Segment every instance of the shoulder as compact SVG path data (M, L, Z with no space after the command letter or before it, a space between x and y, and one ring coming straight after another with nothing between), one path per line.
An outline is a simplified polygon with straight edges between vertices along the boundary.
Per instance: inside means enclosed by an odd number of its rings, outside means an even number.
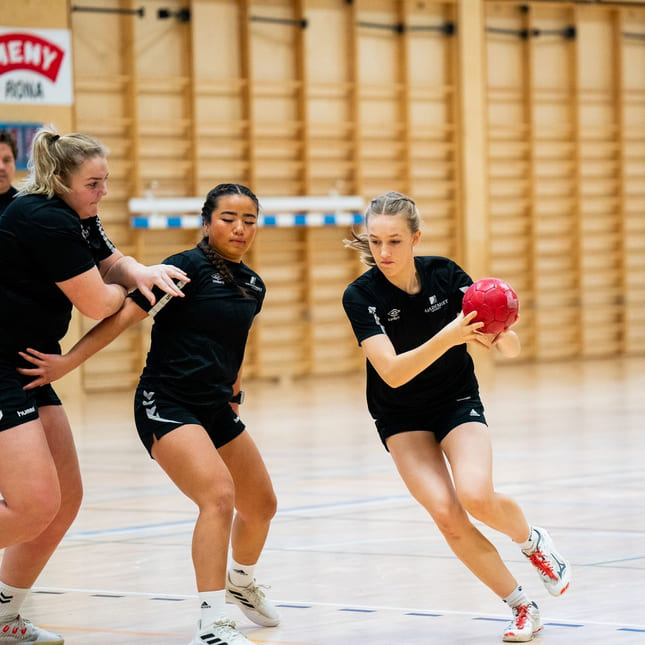
M50 229L71 229L80 233L81 229L80 219L77 214L58 197L49 198L45 195L35 194L27 194L15 197L5 212L6 216L14 220L15 224L19 226L23 224L33 226L40 226Z
M378 286L379 282L379 271L376 267L372 267L363 273L345 288L343 296L343 302L355 301L374 296L380 292L383 288Z
M418 269L427 275L431 276L435 279L442 280L451 280L457 277L461 283L463 278L470 279L464 270L453 260L449 258L441 256L416 256L415 261Z
M167 264L179 267L188 273L192 272L194 273L203 268L211 266L210 263L201 251L197 247L179 252L168 257L163 260L163 264Z

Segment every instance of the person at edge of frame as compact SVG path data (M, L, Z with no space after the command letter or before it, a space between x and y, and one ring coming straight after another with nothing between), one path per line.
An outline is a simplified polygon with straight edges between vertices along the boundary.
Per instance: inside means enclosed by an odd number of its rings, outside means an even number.
M108 166L106 149L99 140L78 132L60 136L52 125L39 129L32 143L28 178L0 216L0 300L4 309L0 321L0 532L0 548L4 550L0 567L0 643L37 643L41 645L61 645L64 638L21 617L23 601L76 516L82 499L82 482L71 428L61 401L50 384L30 390L22 389L29 380L16 370L27 365L18 353L27 346L43 352L60 353L60 341L69 328L73 306L90 318L100 320L117 312L123 305L127 292L136 288L154 304L153 286L175 296L183 295L173 280L187 278L180 268L160 265L148 267L122 254L106 236L98 216L99 203L107 193Z

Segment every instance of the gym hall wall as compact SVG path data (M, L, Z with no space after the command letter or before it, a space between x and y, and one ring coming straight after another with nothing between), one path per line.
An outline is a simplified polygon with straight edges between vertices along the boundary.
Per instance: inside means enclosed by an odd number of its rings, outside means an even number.
M419 252L453 257L475 278L494 275L508 279L520 295L523 360L570 359L645 352L645 9L637 4L483 0L283 0L101 1L106 13L86 10L99 4L86 0L10 0L3 4L2 25L71 28L75 102L71 107L1 105L3 119L55 122L60 131L82 130L100 137L110 148L110 191L101 213L104 226L119 248L150 264L196 242L198 230L133 231L127 199L150 192L157 196L202 196L216 183L234 180L248 185L260 196L359 194L367 200L389 189L408 193L416 200L425 221ZM245 375L268 379L361 370L362 359L340 305L342 290L361 270L355 254L342 247L348 228L291 228L260 229L248 261L267 281L268 298L251 336ZM133 387L145 353L146 329L126 333L78 371L85 391ZM92 323L78 320L69 340Z

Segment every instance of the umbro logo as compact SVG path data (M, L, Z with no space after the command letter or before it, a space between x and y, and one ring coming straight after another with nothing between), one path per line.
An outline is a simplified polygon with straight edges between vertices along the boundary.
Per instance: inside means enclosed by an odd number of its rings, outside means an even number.
M396 309L393 309L387 313L387 318L388 322L395 321L400 319L400 310L395 308Z

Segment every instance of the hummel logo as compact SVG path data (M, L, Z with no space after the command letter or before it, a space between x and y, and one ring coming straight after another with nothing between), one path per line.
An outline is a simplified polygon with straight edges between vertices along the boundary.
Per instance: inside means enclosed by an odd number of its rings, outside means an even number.
M248 576L248 575L244 570L240 569L233 569L234 572L239 574L241 575Z
M13 595L6 595L2 592L0 592L0 603L2 604L6 604L10 602L14 597Z
M477 417L481 416L475 409L471 409L469 416L473 417Z

